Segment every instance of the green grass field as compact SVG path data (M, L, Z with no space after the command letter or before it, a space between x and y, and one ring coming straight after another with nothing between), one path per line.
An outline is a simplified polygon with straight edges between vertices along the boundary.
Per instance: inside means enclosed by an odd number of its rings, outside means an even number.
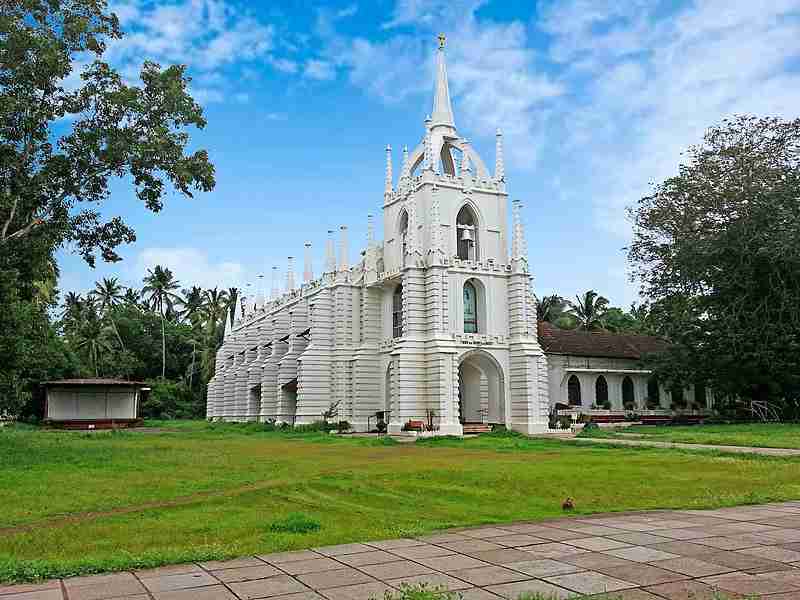
M563 498L573 496L579 513L677 507L702 508L800 498L800 460L619 447L584 447L507 435L466 440L442 439L405 445L381 440L317 434L300 435L262 432L258 426L212 425L201 423L169 423L168 433L129 432L103 433L52 432L7 428L0 431L0 581L15 581L301 548L319 545L418 534L449 526L547 518L560 515ZM319 527L293 526L295 522L317 523Z
M634 435L641 439L657 441L723 445L781 448L800 448L800 424L751 423L747 424L698 425L690 426L634 426L623 428L592 430L591 437L630 438Z

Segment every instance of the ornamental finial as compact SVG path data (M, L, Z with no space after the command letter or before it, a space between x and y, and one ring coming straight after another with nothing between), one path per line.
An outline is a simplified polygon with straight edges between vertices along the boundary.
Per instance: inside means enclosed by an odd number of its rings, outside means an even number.
M446 40L446 37L444 33L440 33L438 36L439 46L439 50L444 49Z

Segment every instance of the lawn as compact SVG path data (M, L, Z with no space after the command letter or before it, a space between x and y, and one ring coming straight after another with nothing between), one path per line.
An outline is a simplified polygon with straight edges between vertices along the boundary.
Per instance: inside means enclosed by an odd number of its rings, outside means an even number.
M506 436L484 436L466 441L449 439L403 444L373 439L316 434L296 435L261 431L257 424L242 425L176 424L170 432L82 433L0 429L0 581L15 581L301 548L319 545L418 534L449 526L538 519L560 515L564 497L574 497L578 513L677 507L703 508L800 498L800 459L775 458L635 448L573 446L556 441ZM294 521L319 525L295 528Z
M755 446L777 448L800 448L800 424L751 423L746 424L695 425L689 426L634 426L623 428L592 430L591 437L611 437L631 439L634 435L641 439L657 441L740 446Z

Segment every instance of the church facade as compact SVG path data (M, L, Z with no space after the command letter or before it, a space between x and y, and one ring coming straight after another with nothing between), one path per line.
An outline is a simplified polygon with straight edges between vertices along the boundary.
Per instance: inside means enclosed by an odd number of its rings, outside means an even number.
M336 420L347 420L355 431L370 430L379 419L387 421L389 432L399 432L407 421L433 421L441 434L461 435L465 424L492 423L530 434L547 430L551 405L568 401L568 376L560 358L553 373L538 338L536 314L520 202L511 202L512 228L508 231L509 198L504 170L502 135L498 132L492 170L457 131L450 98L444 53L444 41L441 37L436 57L436 80L432 114L426 119L423 140L411 152L404 148L399 176L394 178L391 147L386 149L385 187L382 208L383 242L376 241L371 216L366 246L357 265L350 265L346 226L340 229L338 254L330 231L322 277L314 277L307 243L303 282L296 286L291 262L284 294L247 302L231 327L229 320L224 341L217 354L215 375L209 383L207 413L209 419L311 423L334 406ZM629 352L607 368L631 372L640 397L648 372L637 368Z

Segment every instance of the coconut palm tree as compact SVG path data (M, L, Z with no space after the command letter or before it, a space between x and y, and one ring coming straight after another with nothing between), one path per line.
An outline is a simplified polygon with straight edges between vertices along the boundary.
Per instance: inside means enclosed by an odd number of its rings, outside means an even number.
M554 323L566 313L570 303L562 297L556 294L542 297L541 299L537 299L537 321L545 321L550 323Z
M113 350L110 342L113 331L104 322L102 318L93 305L89 304L85 308L82 314L83 319L75 334L76 344L76 348L85 350L96 377L99 377L99 363L102 355Z
M568 313L574 317L578 323L578 329L589 331L603 329L604 325L603 318L604 314L607 310L609 301L605 297L601 296L594 290L590 290L579 296L576 296L577 303L570 303L571 307Z
M148 273L145 277L142 292L152 310L157 310L161 317L162 341L162 378L165 377L166 364L165 322L167 313L174 314L176 303L180 302L180 296L174 292L181 287L169 269L156 265L153 270L148 269Z
M117 277L103 278L101 282L96 282L94 290L89 293L90 297L96 300L99 305L99 311L107 318L108 318L121 349L125 349L124 344L120 335L113 316L113 311L114 307L122 303L124 298L123 293L124 286L120 285Z
M69 326L77 324L80 320L85 306L85 302L81 294L73 292L68 292L65 296L62 305L62 312L60 313L60 317L63 322Z
M200 286L193 286L189 289L182 290L183 296L181 318L188 320L194 328L202 324L203 313L202 309L205 302L205 292Z
M123 302L129 306L137 308L141 308L141 292L136 289L131 287L127 287L123 296Z

